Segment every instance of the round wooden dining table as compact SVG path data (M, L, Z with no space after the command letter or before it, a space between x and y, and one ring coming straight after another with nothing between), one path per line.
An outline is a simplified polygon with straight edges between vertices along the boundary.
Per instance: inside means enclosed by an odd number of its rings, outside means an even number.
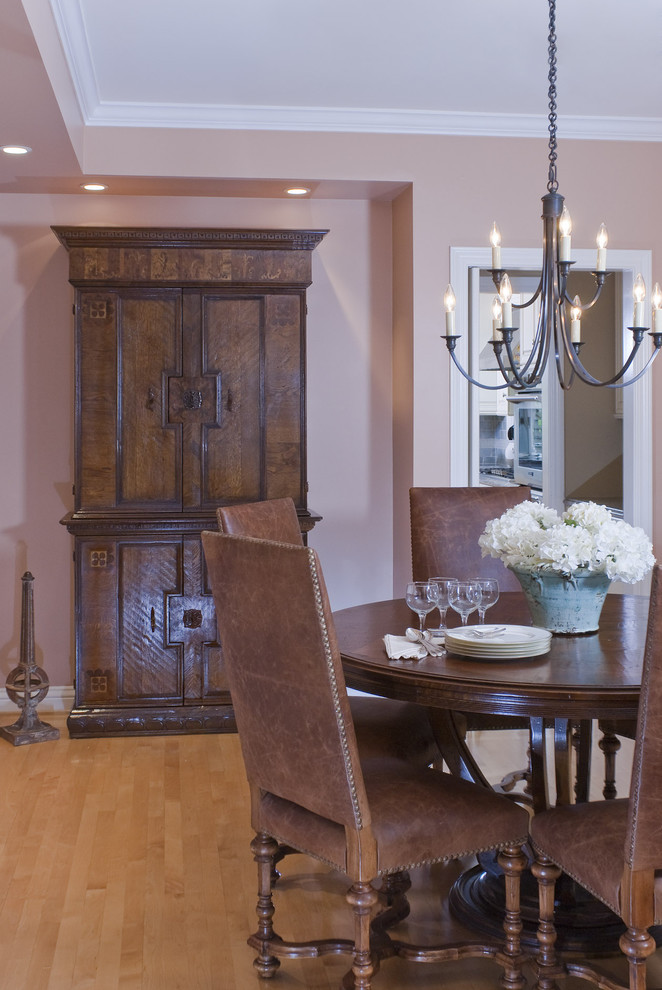
M407 627L417 625L415 617L402 598L347 608L334 613L334 622L348 687L372 694L415 702L435 711L434 723L444 760L453 771L488 785L467 743L457 713L477 712L517 717L530 727L529 789L534 812L547 806L551 772L547 765L545 729L554 727L554 772L557 803L587 799L592 719L633 722L637 715L649 599L641 596L607 595L597 633L552 636L549 654L523 659L477 660L445 655L417 660L389 660L382 640L385 634L404 635ZM587 907L579 893L566 921L559 924L559 945L571 949L597 948L609 952L623 929L617 918L593 902ZM455 893L455 904L464 920L484 928L493 909L494 885L489 869L478 868ZM531 625L530 614L522 593L502 593L485 618L487 623ZM572 780L572 729L579 737L576 778ZM448 610L449 626L461 624L458 616Z

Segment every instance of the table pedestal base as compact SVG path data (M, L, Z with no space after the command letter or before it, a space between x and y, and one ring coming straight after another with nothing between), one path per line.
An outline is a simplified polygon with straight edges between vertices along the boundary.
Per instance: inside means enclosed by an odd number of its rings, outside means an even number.
M620 919L604 905L563 874L556 886L555 921L557 932L557 947L562 951L594 955L619 954L618 940L625 927ZM449 902L452 915L470 928L499 937L503 932L502 923L504 908L504 879L481 864L460 875L450 891ZM535 948L537 944L538 910L537 882L528 872L522 875L521 900L523 929L522 944L528 948ZM662 942L662 928L658 927L650 931L659 946Z

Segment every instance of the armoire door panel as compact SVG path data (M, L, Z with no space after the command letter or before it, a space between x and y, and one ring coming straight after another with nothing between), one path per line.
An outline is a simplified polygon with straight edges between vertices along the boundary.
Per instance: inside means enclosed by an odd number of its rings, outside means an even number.
M182 676L183 646L168 641L167 595L182 593L182 541L172 542L119 543L119 668L118 701L164 702L181 703L183 695Z
M76 693L77 703L94 706L117 702L118 612L117 608L119 572L116 542L101 537L87 539L76 539L75 552L76 567L77 661Z
M122 299L120 346L120 421L119 426L120 494L119 503L120 507L181 508L182 496L182 424L170 420L169 398L170 394L169 381L182 377L181 340L181 292L164 290L147 293L143 290L140 294L125 294Z
M77 372L76 421L78 425L76 488L76 505L91 511L115 506L117 498L117 354L119 299L117 292L93 290L81 291L78 303Z
M305 505L302 464L304 445L304 430L302 396L303 359L302 348L301 296L293 294L273 294L265 297L264 385L265 427L265 498L277 498L291 496L297 505Z
M261 447L263 415L261 396L261 344L263 321L263 303L261 298L227 297L205 294L203 298L202 346L203 356L203 376L217 376L220 383L220 423L207 423L204 427L199 461L191 469L201 471L201 504L210 505L234 499L254 500L263 496Z
M201 700L229 701L229 693L223 666L222 652L218 639L213 597L207 581L204 556L200 539L196 537L183 539L183 594L167 596L168 628L168 643L181 644L184 655L184 702L190 704L199 704Z

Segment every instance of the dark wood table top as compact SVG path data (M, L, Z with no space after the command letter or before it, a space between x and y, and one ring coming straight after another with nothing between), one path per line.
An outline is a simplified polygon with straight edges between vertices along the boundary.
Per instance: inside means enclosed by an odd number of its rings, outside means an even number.
M647 597L608 594L597 633L568 636L553 636L550 652L544 656L515 661L470 660L446 656L415 661L389 661L382 638L387 633L403 636L407 627L417 625L417 618L402 599L357 606L334 612L334 621L348 686L357 690L446 709L539 717L583 719L598 718L636 718L648 608ZM503 593L486 615L489 623L532 624L523 594ZM449 625L459 625L459 616L448 610Z

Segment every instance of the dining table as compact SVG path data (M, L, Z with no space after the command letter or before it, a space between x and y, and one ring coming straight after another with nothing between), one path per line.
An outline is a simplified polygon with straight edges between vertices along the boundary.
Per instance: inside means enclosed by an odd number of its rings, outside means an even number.
M351 607L334 612L334 623L348 688L358 691L416 703L428 708L443 758L449 770L490 787L464 731L463 713L477 712L517 717L517 723L529 726L529 764L526 769L527 793L517 797L530 803L533 814L545 808L552 798L556 804L589 799L591 729L595 719L618 725L619 721L631 724L637 717L649 598L639 595L607 594L596 632L571 635L552 635L548 653L515 659L503 655L482 659L444 653L419 659L389 659L384 644L385 634L404 636L407 628L417 624L404 599L385 600ZM617 917L573 883L564 893L557 921L559 947L574 950L612 951L624 927ZM450 894L452 912L472 927L498 929L502 892L501 877L485 858L461 875ZM525 596L518 592L503 593L487 614L486 624L532 626ZM523 892L524 939L534 942L537 923L537 895L532 880L530 890ZM460 624L460 618L449 610L446 618L449 629ZM547 732L553 731L552 757L548 759Z

